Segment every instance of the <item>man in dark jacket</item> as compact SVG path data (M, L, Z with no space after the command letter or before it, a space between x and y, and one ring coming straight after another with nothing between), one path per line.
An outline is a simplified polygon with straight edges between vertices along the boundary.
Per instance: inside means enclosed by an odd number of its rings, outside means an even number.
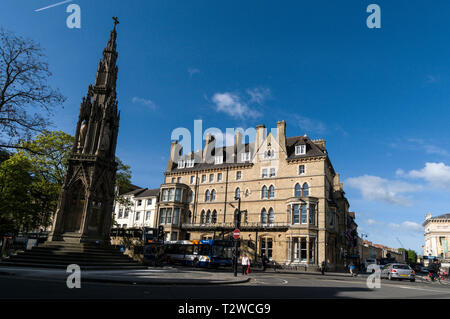
M439 270L439 266L436 259L434 259L432 264L428 267L430 274L431 272L431 278L433 282L435 279L438 275Z

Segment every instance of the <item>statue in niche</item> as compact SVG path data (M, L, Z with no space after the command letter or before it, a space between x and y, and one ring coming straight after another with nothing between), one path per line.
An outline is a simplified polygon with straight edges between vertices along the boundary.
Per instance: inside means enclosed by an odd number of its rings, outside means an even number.
M110 126L108 122L106 122L104 128L103 135L100 147L100 150L105 152L109 149L110 141L111 130L109 126Z
M81 151L83 149L86 136L87 130L87 121L85 120L84 119L81 125L80 130L78 142L78 144L77 146L79 151Z

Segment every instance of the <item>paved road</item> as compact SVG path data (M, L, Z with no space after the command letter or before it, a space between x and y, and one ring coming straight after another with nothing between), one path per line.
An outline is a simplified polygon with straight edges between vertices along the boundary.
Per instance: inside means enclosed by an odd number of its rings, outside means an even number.
M197 298L201 299L222 298L230 299L253 298L280 298L284 299L295 298L429 298L433 299L450 298L450 286L442 285L436 283L412 282L399 282L382 280L380 289L367 289L365 278L353 278L340 276L313 274L283 274L268 272L270 273L254 273L250 275L252 281L242 284L215 286L185 286L167 285L163 286L153 285L108 284L98 283L82 283L81 289L68 289L64 280L35 279L6 276L0 276L0 299L11 298L100 298L139 299L143 298L158 299L174 299Z

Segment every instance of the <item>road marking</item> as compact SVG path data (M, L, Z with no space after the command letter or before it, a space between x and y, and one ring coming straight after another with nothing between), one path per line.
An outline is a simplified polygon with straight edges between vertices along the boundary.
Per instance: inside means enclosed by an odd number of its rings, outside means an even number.
M413 287L402 286L390 285L391 286L395 286L399 288L407 289L418 290L437 292L441 293L445 291L441 290L436 290L428 289Z
M425 288L412 287L396 285L397 284L392 284L382 283L382 287L383 286L395 287L405 289L420 290L434 292L444 293L450 293L450 291L448 292L447 292L445 288L444 288L441 290L436 290ZM357 284L362 283L364 282L356 281L344 281L328 279L324 279L324 281L330 281L344 283L355 283Z
M288 284L288 281L287 280L283 280L281 281L285 284Z

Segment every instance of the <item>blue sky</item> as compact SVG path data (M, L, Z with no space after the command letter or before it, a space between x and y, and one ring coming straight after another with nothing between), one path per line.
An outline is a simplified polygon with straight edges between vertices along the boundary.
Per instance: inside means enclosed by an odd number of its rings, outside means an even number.
M331 159L342 180L352 209L356 212L359 229L375 242L396 247L400 246L397 238L408 248L421 252L423 232L420 226L427 211L437 215L449 213L450 194L450 26L447 21L450 9L448 1L343 1L105 1L75 0L81 9L81 29L66 28L66 4L38 12L34 10L59 2L50 0L1 0L0 26L37 41L45 48L53 75L51 82L69 98L62 109L57 110L53 119L56 128L73 134L81 99L94 79L98 62L109 35L113 14L120 19L118 40L119 62L118 96L121 118L117 155L132 167L134 183L144 187L160 187L168 157L171 133L175 127L193 128L194 120L203 119L203 128L253 127L261 123L273 128L278 120L287 120L287 136L307 134L312 138L325 138ZM373 2L381 7L381 29L368 29L366 7ZM220 103L228 102L227 112L221 111Z

